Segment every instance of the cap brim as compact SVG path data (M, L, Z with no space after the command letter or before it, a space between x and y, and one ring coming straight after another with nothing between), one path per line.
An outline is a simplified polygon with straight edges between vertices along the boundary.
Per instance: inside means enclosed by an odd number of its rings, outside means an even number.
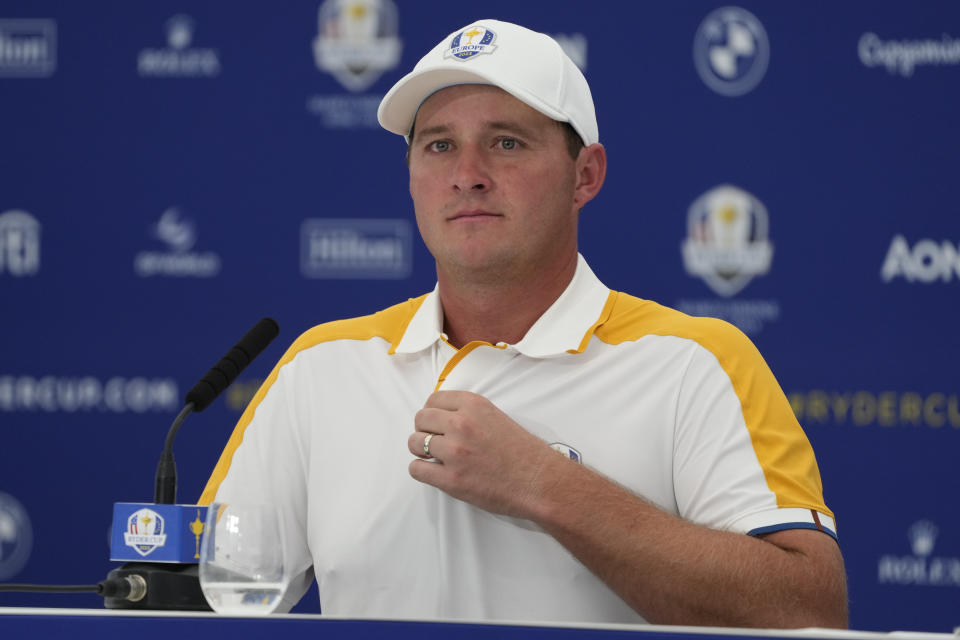
M457 61L450 66L436 66L420 71L413 71L396 83L385 96L378 109L378 120L385 129L396 134L407 136L411 129L417 112L424 101L439 90L452 86L463 84L486 84L496 86L511 94L519 100L555 120L568 121L567 117L529 94L521 88L493 80L482 73L463 69Z

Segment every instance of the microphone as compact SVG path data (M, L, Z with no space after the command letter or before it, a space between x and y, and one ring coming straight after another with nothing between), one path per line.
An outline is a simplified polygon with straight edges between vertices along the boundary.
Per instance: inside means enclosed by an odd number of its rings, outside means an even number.
M278 323L271 318L263 318L238 341L193 387L185 396L185 405L170 428L156 473L154 502L158 504L176 504L176 470L172 450L173 441L182 423L191 411L199 412L207 408L216 397L229 386L253 359L258 356L279 333Z
M173 442L180 427L189 413L203 411L223 391L227 388L254 358L258 356L279 333L279 327L272 318L263 318L227 352L185 396L185 406L175 419L168 432L156 475L154 503L115 503L111 544L111 561L128 561L109 573L106 582L113 584L129 583L132 587L104 594L106 608L210 610L200 588L198 572L199 546L206 515L206 507L194 505L176 505L176 469L172 451Z
M228 387L249 363L263 351L266 347L279 333L278 323L270 318L263 318L227 352L185 396L185 404L193 404L193 411L199 412L204 410L218 395Z

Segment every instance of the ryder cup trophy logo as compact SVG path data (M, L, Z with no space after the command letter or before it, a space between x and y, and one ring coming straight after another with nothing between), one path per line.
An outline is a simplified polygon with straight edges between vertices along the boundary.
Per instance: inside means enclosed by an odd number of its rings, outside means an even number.
M164 519L156 512L147 508L143 508L130 515L127 522L127 530L124 534L124 542L142 556L147 556L156 549L165 545L167 535L164 532Z
M726 96L739 96L747 93L758 85L766 73L770 53L768 37L762 24L753 14L739 7L724 7L711 12L700 25L695 35L693 55L696 68L701 78L713 91Z
M497 47L493 43L497 35L491 30L481 25L473 25L456 34L451 41L449 49L445 51L444 57L462 60L468 60L478 55L493 53Z
M768 224L766 208L754 195L731 185L722 185L710 190L701 196L691 205L688 215L688 234L682 245L682 252L685 268L690 275L699 276L720 296L730 297L742 290L754 276L766 274L770 270L773 248L768 238Z
M384 71L391 69L399 63L402 43L398 36L397 9L391 0L326 0L320 7L318 13L318 34L313 43L315 62L319 69L330 73L348 90L356 92L364 91L376 81Z

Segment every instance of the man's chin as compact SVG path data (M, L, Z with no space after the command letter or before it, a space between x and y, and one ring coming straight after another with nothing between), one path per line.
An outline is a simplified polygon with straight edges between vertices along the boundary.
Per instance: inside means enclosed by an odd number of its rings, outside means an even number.
M444 273L458 281L465 282L492 284L501 283L515 279L518 271L518 262L515 256L507 252L499 251L470 251L447 256L437 260L438 273Z

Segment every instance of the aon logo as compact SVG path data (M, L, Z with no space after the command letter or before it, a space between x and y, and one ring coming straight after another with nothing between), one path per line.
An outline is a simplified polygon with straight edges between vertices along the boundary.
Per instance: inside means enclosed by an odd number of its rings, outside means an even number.
M960 245L955 246L951 241L936 242L928 239L918 240L911 249L903 235L898 235L893 238L880 273L884 282L889 282L901 276L910 282L932 283L938 281L949 282L956 278L960 281Z

